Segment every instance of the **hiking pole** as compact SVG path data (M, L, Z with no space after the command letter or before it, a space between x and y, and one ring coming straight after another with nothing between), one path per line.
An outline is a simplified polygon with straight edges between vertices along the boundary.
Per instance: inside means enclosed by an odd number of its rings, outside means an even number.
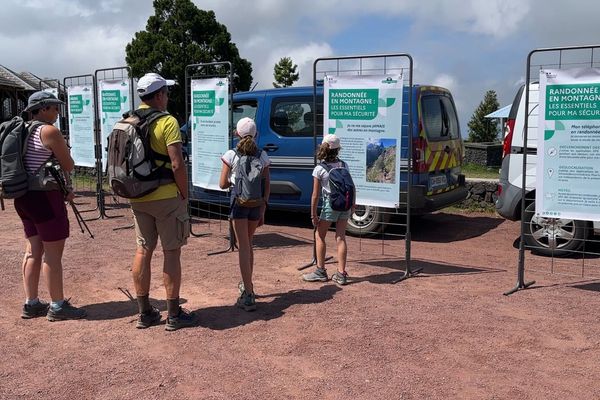
M70 191L67 187L66 178L62 175L62 171L59 165L53 161L49 161L46 165L46 168L50 173L55 180L64 196L68 195ZM92 240L94 237L89 228L89 227L81 215L75 204L73 200L69 200L69 203L71 206L76 219L82 233L85 233L84 226Z
M5 206L3 198L0 198L0 208L3 212L5 210Z

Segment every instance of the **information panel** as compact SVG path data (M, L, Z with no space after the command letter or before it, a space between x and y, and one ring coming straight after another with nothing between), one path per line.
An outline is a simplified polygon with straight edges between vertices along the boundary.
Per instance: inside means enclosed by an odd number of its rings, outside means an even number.
M191 103L192 161L192 179L193 185L212 190L220 190L219 181L222 164L221 157L229 148L229 81L225 78L212 78L208 79L191 80Z
M71 148L71 155L77 166L91 167L95 167L94 140L94 115L93 92L93 85L88 85L67 87L68 105L69 141Z
M592 68L576 69L545 69L540 72L539 113L536 188L536 213L543 217L600 221L600 69Z
M99 113L101 132L101 146L103 150L102 161L103 167L105 171L107 155L106 151L107 145L107 139L113 128L115 123L119 121L124 113L130 110L130 85L128 80L100 80L98 83L99 90L98 95Z
M340 138L341 146L340 158L347 163L356 186L357 204L395 208L399 207L400 187L400 158L402 115L402 76L398 74L375 76L344 76L326 77L324 85L325 94L324 109L325 126L328 134L335 134Z

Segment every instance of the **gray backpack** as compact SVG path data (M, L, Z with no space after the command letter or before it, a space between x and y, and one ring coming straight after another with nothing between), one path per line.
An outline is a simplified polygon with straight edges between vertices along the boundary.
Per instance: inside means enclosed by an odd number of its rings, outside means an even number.
M263 166L260 160L262 150L259 149L256 155L241 155L235 150L238 160L236 167L236 176L234 184L234 188L232 194L237 205L244 207L256 207L264 205L263 192Z
M152 192L160 186L174 181L173 171L163 165L171 162L170 157L153 151L150 144L150 125L158 119L170 114L153 109L139 109L117 122L108 138L108 146L107 169L110 185L114 193L125 198L139 198ZM159 166L155 161L161 162Z
M43 163L37 172L33 176L26 171L24 163L24 157L27 151L28 138L37 129L46 123L39 121L25 122L22 118L17 116L11 120L0 124L0 198L13 199L21 197L29 190L56 190L58 187L52 177L46 173L45 163Z

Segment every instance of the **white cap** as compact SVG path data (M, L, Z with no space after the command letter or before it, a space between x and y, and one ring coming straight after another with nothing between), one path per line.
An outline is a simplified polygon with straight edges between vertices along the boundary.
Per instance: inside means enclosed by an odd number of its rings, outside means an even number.
M236 127L236 131L239 137L243 137L248 136L255 137L257 129L254 120L248 117L244 117L238 121Z
M322 143L326 143L328 144L330 149L337 149L341 147L340 144L340 139L334 134L326 134L323 138L323 139Z
M148 73L139 79L137 86L137 92L140 97L153 93L165 86L171 86L175 85L175 80L167 80L163 78L163 77L156 73Z

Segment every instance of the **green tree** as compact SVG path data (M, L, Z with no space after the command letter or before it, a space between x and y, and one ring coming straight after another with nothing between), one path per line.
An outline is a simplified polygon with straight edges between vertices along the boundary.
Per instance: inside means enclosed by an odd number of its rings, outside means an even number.
M171 93L170 110L180 121L184 119L185 107L185 69L187 65L192 64L227 61L232 62L234 75L234 91L249 90L252 80L252 67L250 62L240 57L237 47L231 40L231 36L225 25L218 22L213 11L200 10L191 0L154 0L153 5L156 13L148 18L146 30L135 33L134 38L126 47L126 63L131 68L133 76L139 77L148 72L156 72L167 78L176 79L178 83ZM214 68L210 70L204 69L202 74L224 74L228 72L225 68Z
M494 142L497 138L498 121L495 119L485 118L486 115L499 109L499 105L496 92L493 90L489 90L485 93L484 98L475 111L469 123L468 122L469 134L468 139L472 142Z
M297 65L293 63L291 57L283 57L275 64L274 69L274 74L275 82L272 83L275 88L287 87L292 86L299 78L299 73L297 73Z

